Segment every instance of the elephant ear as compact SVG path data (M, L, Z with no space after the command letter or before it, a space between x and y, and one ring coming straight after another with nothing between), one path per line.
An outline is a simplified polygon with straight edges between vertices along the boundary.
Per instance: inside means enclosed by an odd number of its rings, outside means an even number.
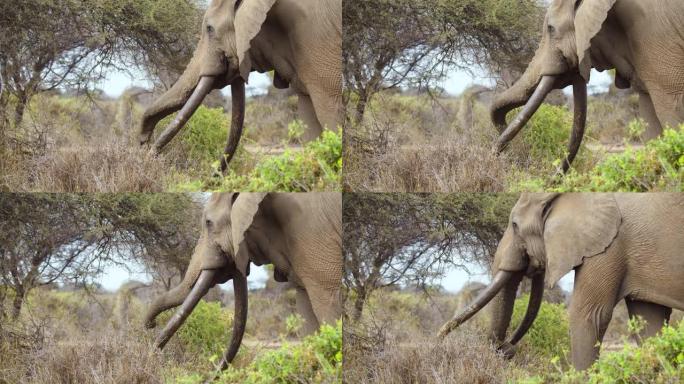
M276 0L243 0L236 11L234 24L235 30L236 46L238 61L240 68L240 73L244 80L247 80L251 67L251 63L248 58L247 52L249 51L251 41L258 33L266 18L267 14L274 4Z
M591 41L601 29L603 23L606 19L608 13L617 0L577 0L576 4L578 4L575 13L574 23L578 63L581 75L588 81L591 64L587 51L589 50Z
M260 204L266 196L266 193L240 193L232 206L231 213L232 241L235 260L236 268L246 276L249 263L249 255L246 248L242 244L244 241L246 232L252 224L255 217L259 209Z
M585 194L564 194L554 200L544 226L544 240L546 259L546 287L553 287L561 277L576 267L582 264L584 258L591 257L602 253L610 246L617 235L622 218L617 204L613 195L596 193Z

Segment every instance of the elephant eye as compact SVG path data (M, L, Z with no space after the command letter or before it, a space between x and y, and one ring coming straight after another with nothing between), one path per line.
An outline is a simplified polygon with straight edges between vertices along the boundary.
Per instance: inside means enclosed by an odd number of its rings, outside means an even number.
M214 30L213 26L209 25L207 25L206 28L206 30L208 34L212 34L214 31Z
M555 31L555 27L552 25L548 25L547 28L549 34L553 34Z
M517 222L513 222L512 224L514 231L518 232L516 231L518 231L518 226Z
M212 221L210 219L206 219L205 222L206 227L209 228L212 226Z

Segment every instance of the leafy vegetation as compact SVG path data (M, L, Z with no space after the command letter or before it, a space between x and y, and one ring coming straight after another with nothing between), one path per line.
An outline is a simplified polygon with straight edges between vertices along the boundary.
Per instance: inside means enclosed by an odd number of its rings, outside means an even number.
M556 304L543 301L535 321L525 336L520 342L522 350L518 353L534 354L537 358L564 358L570 349L569 340L569 327L567 310L564 304ZM511 329L515 329L522 320L528 305L529 299L529 294L526 294L516 300L511 325Z
M545 180L532 178L519 183L519 189L530 190L552 190L564 192L598 191L605 192L614 191L637 192L660 191L684 191L684 124L677 129L666 129L660 137L647 142L643 148L636 149L628 146L623 153L609 155L599 161L594 168L584 172L573 169L557 184Z
M636 346L624 340L621 350L614 352L601 354L596 363L586 371L580 372L572 370L565 371L560 368L545 375L531 377L520 380L519 383L531 384L554 383L572 384L587 383L593 384L606 383L626 384L631 383L681 383L684 379L684 321L680 321L678 324L664 327L658 336L646 339L641 346Z
M252 169L245 174L239 174L233 167L233 162L227 176L221 177L214 175L205 180L194 180L180 183L176 186L176 190L224 190L261 191L303 192L310 191L339 190L342 165L342 133L325 130L319 138L303 145L300 150L288 148L280 155L266 156L256 161ZM301 132L301 123L295 121L290 126L290 132ZM239 149L236 163L240 163ZM217 168L218 161L212 165Z

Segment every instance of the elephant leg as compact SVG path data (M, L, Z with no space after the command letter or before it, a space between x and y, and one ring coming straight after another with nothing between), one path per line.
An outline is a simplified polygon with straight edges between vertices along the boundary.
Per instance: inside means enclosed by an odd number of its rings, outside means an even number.
M646 121L647 125L646 129L642 137L642 139L646 141L658 137L662 132L662 127L649 93L641 92L639 95L639 112L641 117Z
M646 338L657 334L666 322L668 322L672 311L672 309L658 304L635 300L631 300L627 298L625 300L630 318L640 316L646 323L643 329L641 329L635 341L640 342Z
M338 132L338 125L342 123L341 102L341 98L332 96L329 90L325 89L313 89L310 95L315 113L318 120L324 128L334 132Z
M678 94L674 95L658 90L650 92L651 100L658 118L663 128L667 127L675 129L682 123L684 123L684 94Z
M296 291L296 303L297 311L304 317L305 321L304 328L303 330L305 335L313 334L319 328L319 324L313 309L312 306L311 301L305 289L297 286Z
M339 319L341 319L342 312L339 303L339 288L335 289L327 289L317 284L311 283L307 284L306 280L305 283L306 289L310 299L314 314L320 323L334 324Z
M306 124L307 128L302 137L305 143L311 141L319 137L323 129L318 119L310 96L302 94L298 95L298 117Z
M601 343L612 317L613 310L616 305L624 271L624 264L619 263L615 249L609 249L605 255L599 255L585 260L583 265L575 269L575 283L569 313L572 363L577 370L584 370L591 366L598 357Z

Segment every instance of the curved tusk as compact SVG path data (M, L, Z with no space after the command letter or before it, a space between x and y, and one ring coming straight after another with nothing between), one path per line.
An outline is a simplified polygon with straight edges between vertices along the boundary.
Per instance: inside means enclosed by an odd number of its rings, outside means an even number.
M219 366L220 370L224 370L233 360L239 350L246 326L248 307L248 289L246 276L243 276L238 270L233 277L233 282L235 301L234 311L233 330L230 342L224 354Z
M507 342L514 346L527 332L536 318L540 308L543 296L544 286L544 273L536 274L532 279L532 283L530 297L525 315L520 324L513 333L510 340Z
M521 111L508 126L495 143L494 150L499 153L504 150L508 144L519 132L522 128L529 120L543 102L546 96L553 88L556 77L554 76L543 76L534 92Z
M175 313L160 333L155 342L156 348L163 349L166 344L191 313L199 301L207 292L213 284L215 273L216 275L216 270L203 270L200 274L193 288L184 301L180 308Z
M587 111L587 86L585 81L581 76L577 76L573 81L573 94L574 104L573 127L568 145L568 154L562 165L562 172L566 173L570 167L571 163L575 158L579 149L585 132Z
M202 76L200 80L192 94L180 111L155 142L154 147L154 151L158 153L171 141L201 104L207 94L211 92L213 88L214 78L207 76Z
M245 101L245 86L244 81L241 77L237 77L231 84L232 111L231 118L231 124L223 156L221 157L220 166L221 173L224 173L229 163L237 150L244 125Z
M439 338L442 339L455 329L474 315L480 310L499 292L509 279L513 276L513 272L500 270L494 277L490 285L483 290L474 300L473 302L441 327L439 334Z

